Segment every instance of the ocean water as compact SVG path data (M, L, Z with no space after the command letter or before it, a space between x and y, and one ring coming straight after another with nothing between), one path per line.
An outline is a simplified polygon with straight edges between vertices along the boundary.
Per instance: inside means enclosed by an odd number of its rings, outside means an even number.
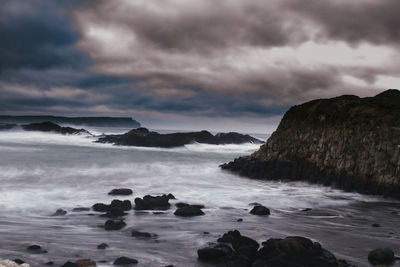
M56 266L82 258L90 258L98 262L98 266L112 266L112 261L121 256L133 257L139 261L138 266L210 266L197 260L196 250L216 240L224 232L236 229L260 242L270 239L296 235L305 236L319 242L338 257L348 260L360 266L368 266L367 255L370 250L381 247L389 247L400 255L400 203L396 200L345 192L327 187L299 182L288 183L247 179L221 170L218 166L239 156L250 154L258 149L259 144L227 145L192 144L184 147L171 149L128 147L94 143L94 137L84 135L74 136L64 136L50 133L15 131L2 131L0 138L0 259L22 259L34 266L42 266L52 260ZM160 214L130 211L126 219L127 227L119 231L106 231L101 227L106 220L93 211L81 212L71 212L75 207L89 207L98 202L108 203L116 198L133 200L148 194L156 195L171 192L177 199L170 203L185 202L205 205L205 216L182 218L173 215L174 207ZM272 214L267 217L249 215L251 202L258 202L270 208ZM128 186L134 191L133 196L114 197L107 195L110 189ZM157 234L156 238L147 240L131 237L129 232L133 229ZM31 254L25 248L37 243L49 252L43 254ZM95 134L124 132L129 129L91 128ZM65 216L51 216L59 208L69 211ZM107 243L111 247L102 251L96 248L99 243ZM381 227L371 227L376 222ZM244 222L236 222L241 217Z

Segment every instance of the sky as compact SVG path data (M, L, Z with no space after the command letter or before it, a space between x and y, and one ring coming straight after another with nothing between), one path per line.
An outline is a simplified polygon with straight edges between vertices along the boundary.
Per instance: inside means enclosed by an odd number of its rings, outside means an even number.
M20 115L109 116L124 116L133 117L149 128L251 132L269 133L274 130L285 111L291 106L317 98L324 98L347 94L354 94L362 97L375 95L386 89L400 87L400 1L394 0L166 0L3 0L0 12L0 114Z

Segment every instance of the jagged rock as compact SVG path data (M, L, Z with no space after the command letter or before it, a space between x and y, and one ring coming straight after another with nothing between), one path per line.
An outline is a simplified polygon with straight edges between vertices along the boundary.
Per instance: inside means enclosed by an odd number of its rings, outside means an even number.
M62 134L90 134L87 130L83 129L77 129L70 127L61 127L60 125L47 121L48 122L34 123L29 124L25 125L22 125L22 128L27 131L37 131L50 132L54 132Z
M116 259L113 263L115 265L121 265L136 264L139 262L135 259L127 257L120 257Z
M105 230L119 230L125 227L126 225L126 223L124 221L120 220L107 220L104 226Z
M254 143L262 143L262 141L248 135L244 135L237 133L221 133L214 136L214 135L207 131L180 133L162 134L155 132L151 132L145 128L137 128L139 129L134 129L122 135L107 135L98 139L97 142L104 143L112 143L118 145L136 146L153 147L165 147L165 148L182 146L193 143L224 144L237 144L249 142Z
M109 247L109 245L105 243L101 243L103 244L99 244L97 247L97 249L105 249Z
M107 194L110 195L132 195L133 193L134 192L130 189L126 188L119 188L117 189L113 189Z
M199 206L195 205L187 205L189 206L184 206L180 208L177 209L174 213L174 215L184 217L200 216L205 214L204 213L200 208Z
M17 258L18 259L14 259L13 261L18 264L23 264L26 262L22 260Z
M170 206L169 201L170 197L169 196L164 194L165 195L159 196L155 196L147 195L142 198L144 199L138 198L135 199L135 205L134 209L137 210L156 210L154 209L161 210L165 210L169 208Z
M250 212L251 214L256 215L270 215L270 210L264 206L260 205L255 205L257 206L254 206L252 210Z
M96 266L97 266L96 262L90 259L80 259L75 262L79 267L81 267Z
M381 248L373 250L368 254L368 261L373 265L381 265L385 266L390 265L395 261L395 256L393 251L389 248Z
M92 206L92 208L94 211L101 212L109 212L114 209L120 210L123 211L127 211L131 209L132 209L132 205L130 201L129 200L125 200L123 201L115 199L115 200L112 201L110 205L109 205L102 203L97 203Z
M374 97L360 98L356 96L343 96L330 99L321 99L308 102L291 108L286 113L280 123L278 128L258 151L249 156L241 157L220 167L249 177L273 180L304 180L309 182L335 186L345 190L366 193L378 194L400 198L400 90L388 90Z

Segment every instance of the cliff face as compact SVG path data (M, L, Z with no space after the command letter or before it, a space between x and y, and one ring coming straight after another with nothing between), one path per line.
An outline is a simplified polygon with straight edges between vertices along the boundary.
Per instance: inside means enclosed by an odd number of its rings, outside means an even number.
M265 179L302 180L334 186L347 190L391 196L400 198L400 90L388 90L374 97L362 98L355 96L343 96L330 99L315 100L304 104L292 107L284 116L277 129L263 146L256 152L249 156L240 158L221 167L246 176Z

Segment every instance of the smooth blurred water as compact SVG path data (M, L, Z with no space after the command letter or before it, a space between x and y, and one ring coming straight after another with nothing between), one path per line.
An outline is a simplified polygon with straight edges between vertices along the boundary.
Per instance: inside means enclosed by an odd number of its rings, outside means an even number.
M125 147L94 143L95 138L90 136L65 136L48 133L16 131L6 131L0 134L0 258L20 258L34 266L40 266L50 260L60 265L68 260L74 261L80 258L91 258L99 262L99 266L110 266L113 260L120 256L129 256L139 260L138 266L163 266L171 263L177 266L208 266L197 261L197 249L216 239L219 235L229 230L236 229L258 241L291 235L302 235L318 241L339 258L345 258L366 267L368 250L387 245L399 253L400 235L400 215L391 213L400 212L400 203L393 200L344 192L326 187L298 182L289 183L253 180L237 176L221 170L218 166L239 156L249 154L258 149L258 145L251 144L235 145L220 145L194 144L172 149ZM120 187L133 188L134 196L118 198L131 200L149 194L173 193L180 201L205 205L205 216L190 218L180 218L173 215L174 207L162 214L147 213L130 211L126 219L127 227L120 231L108 232L101 228L106 220L94 212L71 212L74 207L89 207L98 202L108 203L114 198L106 194L111 190ZM272 213L269 217L251 216L249 212L251 202L258 202L270 208ZM149 240L143 240L129 237L132 229L154 233L159 237ZM29 254L25 248L31 244L39 244L49 251L45 254ZM128 129L116 129L92 128L95 135L104 132L121 133ZM50 216L59 208L67 210L67 216ZM104 242L111 246L104 251L97 250L96 246ZM378 229L370 226L374 223L382 224ZM237 222L237 218L243 218L243 222ZM305 207L313 210L304 212Z

